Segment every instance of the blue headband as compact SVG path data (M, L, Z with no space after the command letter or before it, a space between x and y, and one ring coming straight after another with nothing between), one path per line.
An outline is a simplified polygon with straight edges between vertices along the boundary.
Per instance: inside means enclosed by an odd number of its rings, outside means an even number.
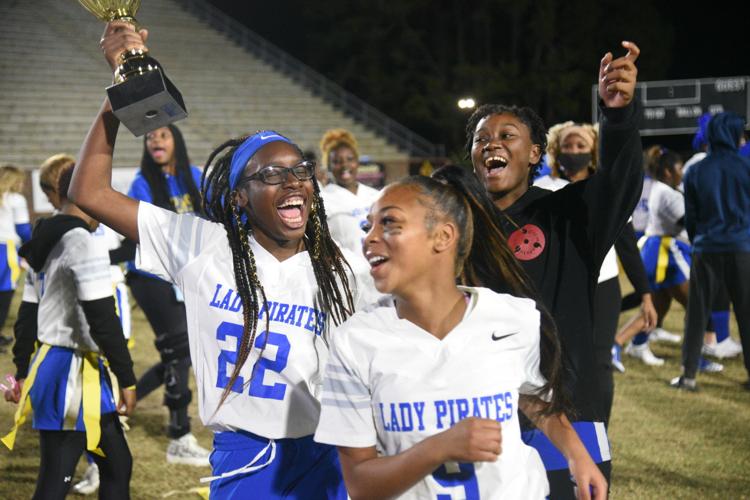
M272 142L285 142L289 144L294 144L289 139L273 131L267 130L257 132L246 139L238 147L233 155L230 167L229 182L229 186L230 190L234 190L248 162L257 151L264 146Z

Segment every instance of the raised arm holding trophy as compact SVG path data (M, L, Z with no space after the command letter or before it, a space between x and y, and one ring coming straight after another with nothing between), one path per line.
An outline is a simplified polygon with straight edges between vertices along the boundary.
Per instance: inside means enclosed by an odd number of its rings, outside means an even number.
M114 73L114 83L106 89L115 116L136 136L140 136L150 131L187 117L187 111L182 96L179 91L166 76L160 64L149 54L147 49L135 48L124 51L119 57L119 64ZM132 24L138 32L139 26L134 16L140 6L140 0L78 0L81 5L99 19L108 23L114 21L122 21Z

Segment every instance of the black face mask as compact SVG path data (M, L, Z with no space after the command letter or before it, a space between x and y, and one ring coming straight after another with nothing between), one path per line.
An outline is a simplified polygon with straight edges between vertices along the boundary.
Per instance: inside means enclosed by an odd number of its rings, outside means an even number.
M591 165L592 159L592 153L560 153L557 158L561 171L566 176L571 176L586 168Z

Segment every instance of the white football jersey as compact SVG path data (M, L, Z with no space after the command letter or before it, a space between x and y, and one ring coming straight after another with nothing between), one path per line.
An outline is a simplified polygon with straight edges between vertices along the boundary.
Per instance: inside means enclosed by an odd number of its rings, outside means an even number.
M327 221L331 235L342 247L350 250L355 253L362 253L362 241L365 235L363 228L371 206L379 196L379 191L362 183L358 184L357 194L354 194L349 190L334 183L328 183L321 192L326 212Z
M114 230L103 224L99 224L98 228L92 233L99 244L103 245L107 252L114 250L120 247L125 238L124 236L114 231ZM125 277L121 266L117 264L110 266L113 283L117 284L125 282Z
M632 223L635 231L638 232L644 233L648 223L649 213L649 198L654 179L647 175L644 175L643 186L641 195L632 215Z
M38 273L31 270L27 273L23 297L23 301L39 304L37 320L39 341L51 345L89 351L100 352L97 344L93 341L85 315L79 301L91 301L113 296L113 292L108 253L86 229L78 227L65 233L51 251L42 269Z
M280 262L251 237L250 242L258 273L269 304L268 311L261 311L254 348L244 365L225 402L219 407L220 399L233 371L243 331L242 301L236 292L232 253L223 226L188 214L176 214L141 201L138 214L139 244L137 256L137 267L174 283L184 292L191 357L198 391L200 415L203 423L214 431L243 430L272 439L303 437L314 433L320 410L319 396L324 368L328 355L328 312L323 310L310 258L306 251ZM349 281L356 302L370 300L373 288L366 260L346 255L358 278ZM259 360L260 349L267 341L265 350ZM271 322L266 332L266 318Z
M430 436L446 430L462 419L473 416L493 419L502 423L502 452L497 462L446 463L406 492L402 498L508 499L545 497L548 489L545 471L538 452L522 442L518 417L519 394L535 393L546 382L539 370L540 315L533 301L496 293L484 288L461 288L471 294L472 300L464 319L442 341L407 320L399 319L392 304L357 313L334 331L331 352L324 382L321 417L315 436L316 441L344 447L377 447L379 454L394 455L406 450Z
M683 224L677 222L685 216L685 199L682 193L659 181L655 181L652 186L649 198L649 215L648 224L645 231L646 236L673 236L688 243L688 236Z
M14 241L16 245L20 245L21 240L16 231L15 225L20 224L25 224L30 222L29 214L26 200L20 193L8 192L2 195L2 202L0 205L0 240L5 241L9 240Z

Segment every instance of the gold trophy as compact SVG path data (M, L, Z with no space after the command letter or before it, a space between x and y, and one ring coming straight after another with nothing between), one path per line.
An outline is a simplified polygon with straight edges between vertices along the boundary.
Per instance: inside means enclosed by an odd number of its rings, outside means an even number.
M187 117L187 111L181 93L166 76L160 64L143 49L131 49L120 54L120 63L114 74L114 84L106 89L114 114L135 136L140 136L150 131ZM107 22L119 20L133 24L138 29L135 15L140 6L140 0L78 0L82 6L100 20Z

